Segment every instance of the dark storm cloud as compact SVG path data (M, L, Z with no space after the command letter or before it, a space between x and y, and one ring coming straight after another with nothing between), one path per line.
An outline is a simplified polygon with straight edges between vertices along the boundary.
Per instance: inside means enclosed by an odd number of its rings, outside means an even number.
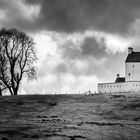
M130 26L136 19L140 17L139 12L140 14L140 1L138 0L21 0L22 3L27 6L35 6L37 5L41 7L39 15L34 19L36 20L31 21L27 18L23 16L23 13L28 12L23 10L19 11L18 9L23 8L18 5L17 5L15 1L5 0L0 0L0 10L5 10L5 12L9 14L6 15L7 20L3 23L3 26L12 26L20 28L23 30L29 31L50 30L61 32L73 33L74 32L80 32L84 31L88 29L94 29L107 32L120 33L128 33Z
M85 38L85 39L82 45L81 46L82 51L81 51L83 56L92 56L97 59L100 59L105 56L106 52L105 53L104 39L100 39L102 40L99 42L96 41L94 37L89 37Z
M29 6L25 5L24 0L11 0L13 1L7 0L0 0L0 27L15 28L17 28L24 31L31 32L36 31L41 29L37 28L38 24L38 21L36 15L30 15L32 11L33 14L33 11L34 5L31 7L27 7ZM3 15L1 20L1 14L4 14L4 17ZM34 13L36 13L35 10ZM36 10L37 12L37 9Z
M76 44L71 40L66 41L61 47L59 47L61 54L62 54L63 62L58 64L54 69L54 72L58 74L69 73L70 73L76 76L83 75L89 75L96 74L101 72L100 65L96 65L103 59L107 57L107 52L106 54L104 43L103 45L103 40L102 38L101 42L97 42L95 38L93 37L86 37L81 45L77 46L79 45ZM79 65L80 62L80 67Z
M69 73L70 73L75 76L88 75L95 75L99 78L107 79L111 81L113 79L111 78L116 78L116 74L118 73L122 74L123 72L125 57L126 57L124 53L118 53L112 54L114 53L108 53L105 49L106 47L104 43L104 39L101 39L98 43L94 37L86 37L83 42L80 46L78 46L71 41L66 41L61 47L62 58L65 61L59 64L54 68L54 72L58 74ZM79 67L78 67L77 62L80 62L81 66L82 64L81 68Z
M65 59L77 59L78 57L78 60L81 56L81 51L79 47L75 45L75 43L71 40L69 40L65 42L64 41L64 45L63 43L61 47L60 45L60 48L62 55Z
M101 39L100 42L96 42L98 41L94 38L96 37L86 37L81 45L77 46L79 45L76 44L71 40L66 41L61 47L60 49L62 50L62 54L64 58L73 59L85 59L87 57L92 57L97 60L98 58L99 60L102 59L104 56L105 58L106 53L105 48L106 48L104 43L104 39Z
M123 33L127 33L129 29L131 24L135 21L135 19L139 18L140 6L140 1L138 0L39 0L41 1L33 0L27 0L25 1L29 4L34 4L36 3L41 5L41 11L40 16L38 20L40 22L38 26L42 27L45 29L71 33L72 32L79 31L83 31L87 29L92 29L103 30L108 32Z

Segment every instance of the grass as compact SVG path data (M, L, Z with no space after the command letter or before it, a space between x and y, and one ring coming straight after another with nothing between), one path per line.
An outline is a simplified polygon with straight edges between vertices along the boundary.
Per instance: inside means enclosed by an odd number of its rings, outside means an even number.
M92 96L78 95L30 95L14 96L10 96L0 97L0 140L14 140L25 139L32 140L36 139L45 140L90 140L140 140L140 96L134 97L129 97L122 95L99 95Z

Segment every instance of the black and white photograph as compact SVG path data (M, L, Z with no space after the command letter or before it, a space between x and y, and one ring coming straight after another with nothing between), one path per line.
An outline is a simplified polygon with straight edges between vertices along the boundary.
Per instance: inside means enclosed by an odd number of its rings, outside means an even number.
M140 0L0 0L0 140L140 140Z

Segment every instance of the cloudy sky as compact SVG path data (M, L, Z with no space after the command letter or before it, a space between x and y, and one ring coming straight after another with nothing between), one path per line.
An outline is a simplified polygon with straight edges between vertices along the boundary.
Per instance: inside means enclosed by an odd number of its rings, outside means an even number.
M114 82L117 72L124 76L124 62L127 55L127 48L131 46L136 50L140 50L139 44L140 32L140 0L0 0L0 28L4 27L9 28L16 28L27 33L35 39L38 58L38 63L36 64L38 77L37 80L28 82L24 80L22 84L21 92L30 94L37 93L53 93L56 91L60 93L70 92L75 93L87 91L87 90L96 91L98 82Z

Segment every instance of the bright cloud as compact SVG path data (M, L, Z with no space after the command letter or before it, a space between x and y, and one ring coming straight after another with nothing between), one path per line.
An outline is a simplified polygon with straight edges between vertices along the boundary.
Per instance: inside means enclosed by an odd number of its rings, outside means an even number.
M64 74L60 76L48 74L43 78L36 80L38 81L27 82L29 83L25 82L23 85L23 90L21 91L26 91L26 94L32 94L36 93L45 94L55 94L56 92L61 94L68 93L79 93L79 92L83 93L87 91L87 90L91 90L93 92L97 91L97 87L98 79L97 80L96 76L82 76L76 77L71 74Z

